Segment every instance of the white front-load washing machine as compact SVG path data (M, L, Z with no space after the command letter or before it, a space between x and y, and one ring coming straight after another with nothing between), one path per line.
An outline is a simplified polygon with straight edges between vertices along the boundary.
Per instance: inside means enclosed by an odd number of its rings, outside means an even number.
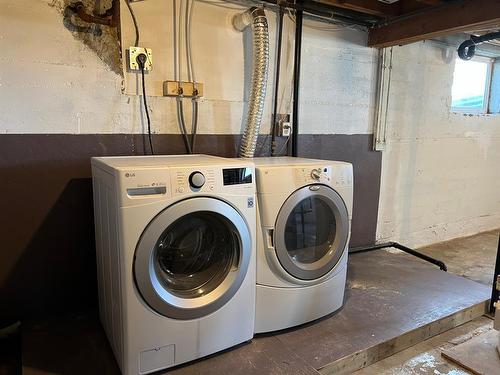
M255 294L255 229L256 221L254 164L250 161L198 155L187 156L108 157L92 158L93 183L100 317L120 368L124 374L143 374L170 367L222 350L251 339L254 332Z
M275 157L273 158L254 158L257 178L257 272L255 333L274 331L299 325L322 317L339 309L343 303L346 280L347 261L350 232L353 192L353 171L350 163L287 157Z

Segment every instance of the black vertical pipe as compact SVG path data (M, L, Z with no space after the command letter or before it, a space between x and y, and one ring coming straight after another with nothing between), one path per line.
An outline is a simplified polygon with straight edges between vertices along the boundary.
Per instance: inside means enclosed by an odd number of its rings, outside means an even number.
M495 310L494 303L498 301L500 297L500 294L496 287L497 285L497 279L500 274L500 233L499 236L498 248L497 252L496 261L494 273L493 278L493 282L492 293L490 301L490 314L494 314Z
M292 156L296 157L298 154L298 143L299 121L299 97L300 77L301 55L302 29L303 13L302 9L297 9L295 13L296 28L295 29L295 47L294 56L293 91L292 130ZM302 0L298 0L297 4L302 6Z
M280 78L281 58L282 43L283 21L283 10L282 6L279 6L278 13L278 24L277 47L276 64L275 77L274 98L272 119L271 130L271 156L274 156L276 149L276 132L278 104L279 94L279 82Z

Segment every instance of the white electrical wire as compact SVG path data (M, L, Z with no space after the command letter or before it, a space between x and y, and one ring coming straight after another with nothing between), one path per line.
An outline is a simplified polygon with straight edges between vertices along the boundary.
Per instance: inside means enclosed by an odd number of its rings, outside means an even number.
M178 58L177 53L178 49L177 42L177 2L176 0L173 0L173 33L172 31L173 39L173 45L174 67L174 81L178 81Z
M187 51L188 55L188 67L190 71L190 75L192 79L193 82L196 82L195 72L193 62L191 42L192 26L192 17L195 0L190 0L189 10L188 13L186 23L187 23L186 40L187 41L186 46Z
M178 67L179 81L183 81L182 72L182 33L183 35L182 28L182 24L183 16L182 18L183 10L184 0L179 0L179 13L177 22L178 28L177 32L178 44L177 42L178 50Z
M193 0L186 0L186 3L184 15L184 33L185 39L184 37L185 45L185 53L187 72L187 78L188 82L192 82L192 78L191 71L192 73L190 62L190 58L189 53L190 55L189 44L189 16L190 8L192 4Z

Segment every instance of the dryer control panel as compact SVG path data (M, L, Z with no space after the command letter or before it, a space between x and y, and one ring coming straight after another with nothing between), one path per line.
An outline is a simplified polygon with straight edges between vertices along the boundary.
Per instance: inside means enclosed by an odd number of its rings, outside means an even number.
M301 185L303 184L318 183L331 184L331 176L332 168L329 166L306 166L304 167L297 167L295 170L295 178L297 183Z
M310 166L298 167L295 170L295 180L298 185L316 183L321 183L335 187L352 186L352 172L351 168L337 167L333 167L329 165Z

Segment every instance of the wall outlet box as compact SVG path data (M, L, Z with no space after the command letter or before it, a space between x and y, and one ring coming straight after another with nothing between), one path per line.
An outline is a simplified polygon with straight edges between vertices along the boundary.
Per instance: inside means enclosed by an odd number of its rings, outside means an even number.
M276 117L275 121L276 121L275 135L281 137L290 137L292 128L291 129L290 114L277 114Z
M288 137L291 135L291 124L288 122L282 122L284 123L280 123L279 136Z
M128 53L129 61L129 69L135 71L139 71L141 70L138 63L137 58L140 54L145 54L147 57L146 61L144 65L144 71L152 71L152 50L148 48L138 47L129 47L129 55Z

